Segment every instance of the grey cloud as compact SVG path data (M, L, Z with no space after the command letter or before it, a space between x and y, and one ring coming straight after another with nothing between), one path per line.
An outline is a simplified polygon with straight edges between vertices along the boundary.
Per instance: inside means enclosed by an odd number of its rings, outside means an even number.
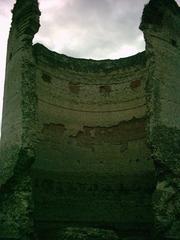
M57 40L59 43L59 50L64 53L70 55L77 57L83 57L106 58L110 53L118 50L123 44L139 46L136 42L137 37L142 33L138 29L144 4L148 2L148 0L109 0L72 0L67 2L63 9L59 9L57 8L48 12L48 22L42 15L42 28L40 31L41 37L48 35L53 39L57 34L58 30L60 35L64 31L68 31L72 42L75 41L80 43L76 45L76 49L71 49L71 47L64 43L63 37Z

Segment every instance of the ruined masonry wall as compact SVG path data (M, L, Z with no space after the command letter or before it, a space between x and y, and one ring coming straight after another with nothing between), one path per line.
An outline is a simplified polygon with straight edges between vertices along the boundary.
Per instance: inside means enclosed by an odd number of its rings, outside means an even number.
M144 10L141 28L144 32L147 46L147 54L149 57L149 74L147 88L147 95L149 96L148 111L149 118L148 125L149 132L148 136L152 151L152 156L155 165L157 177L157 184L155 193L153 195L153 207L155 215L156 239L160 239L163 235L163 239L178 239L180 235L180 224L179 220L180 210L179 206L180 206L179 178L180 174L180 80L180 9L176 2L172 0L157 0L152 0L146 7Z
M30 239L34 238L55 240L61 238L64 233L64 227L78 227L77 235L83 231L82 227L98 227L95 231L99 232L101 228L112 229L118 232L120 238L133 237L151 239L179 239L180 233L179 219L180 199L179 186L180 164L180 96L179 92L180 88L179 78L180 74L180 9L174 0L151 0L145 7L140 28L144 33L146 44L146 51L125 59L96 61L92 60L76 59L52 52L40 44L32 45L32 40L39 28L39 19L40 13L37 0L17 0L13 10L13 19L9 37L2 125L2 135L0 149L0 168L2 173L0 177L0 239ZM153 236L149 235L154 226Z
M135 228L143 222L145 227L152 223L151 200L151 195L154 185L154 168L153 163L149 157L150 153L146 141L146 106L145 87L147 76L146 65L147 61L145 53L141 53L133 57L114 61L108 60L100 61L77 59L70 58L50 51L38 43L32 47L37 66L37 74L38 118L41 131L40 140L37 151L37 160L34 165L34 172L38 189L37 220L41 221L54 218L64 222L67 218L70 222L76 221L80 223L93 222L101 225L107 223L113 226L118 225L123 228L130 227ZM46 203L52 211L46 211L41 200L49 189ZM60 204L65 211L57 212L55 206ZM69 198L72 199L70 206L66 204ZM117 196L122 200L119 204Z
M0 230L0 239L27 239L30 235L34 234L32 214L32 181L29 170L35 158L33 148L36 129L36 112L35 107L36 103L35 88L35 74L32 53L32 40L39 27L39 18L40 12L38 8L38 4L36 0L32 0L26 1L18 0L14 6L13 13L13 17L8 42L6 72L2 126L2 134L0 144Z

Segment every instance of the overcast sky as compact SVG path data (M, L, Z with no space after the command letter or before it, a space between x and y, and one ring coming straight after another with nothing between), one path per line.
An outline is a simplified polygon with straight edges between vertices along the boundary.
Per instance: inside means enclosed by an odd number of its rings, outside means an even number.
M40 9L42 13L41 18L41 28L35 37L34 42L40 42L52 50L69 55L69 56L86 58L101 59L109 58L114 59L128 56L144 50L145 46L143 36L140 30L138 29L144 5L150 0L39 0L40 4ZM0 84L0 125L1 123L2 102L3 94L7 39L11 20L11 10L15 1L16 0L0 0ZM176 1L180 4L180 0Z

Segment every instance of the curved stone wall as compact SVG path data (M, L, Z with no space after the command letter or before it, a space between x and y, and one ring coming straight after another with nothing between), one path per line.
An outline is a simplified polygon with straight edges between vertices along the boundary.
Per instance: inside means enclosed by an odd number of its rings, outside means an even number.
M37 222L50 222L55 220L60 223L67 221L71 224L97 225L107 227L115 227L122 231L129 229L147 229L152 223L151 197L154 187L154 165L149 156L151 151L147 148L146 117L146 102L145 89L147 77L147 70L146 65L147 61L145 52L136 55L125 59L96 61L72 58L52 52L39 44L32 47L37 66L38 121L41 131L39 144L37 150L37 160L34 165L35 182L39 186L36 190L37 198Z
M179 54L180 38L180 9L174 0L151 0L145 7L140 28L143 30L146 42L146 51L125 59L98 61L72 58L51 51L40 44L32 45L32 40L39 27L39 19L40 13L37 0L17 0L13 10L13 19L9 37L8 48L2 128L2 136L0 148L0 168L2 173L0 177L0 239L47 239L56 240L73 233L73 237L100 234L100 239L179 239L179 211L180 139L179 108L180 96L179 92L180 60ZM116 234L109 230L115 230Z

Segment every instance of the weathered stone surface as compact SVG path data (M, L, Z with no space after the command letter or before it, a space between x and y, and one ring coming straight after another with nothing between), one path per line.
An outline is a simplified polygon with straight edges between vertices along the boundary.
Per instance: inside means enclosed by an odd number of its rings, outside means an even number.
M1 194L0 199L1 203L0 210L0 235L1 239L30 239L34 235L33 230L32 207L33 203L32 198L32 187L31 178L27 176L21 176L21 179L15 179L15 181L10 180L1 190Z
M30 174L30 168L35 159L34 146L35 142L36 122L36 102L37 100L35 92L35 69L33 64L34 60L32 56L32 40L39 27L39 16L40 14L36 0L28 0L26 1L18 0L14 7L13 14L13 18L9 36L7 56L6 77L5 82L4 105L2 125L2 135L0 149L0 170L1 168L0 181L1 188L0 195L0 238L4 240L7 239L32 239L34 235L32 211L33 206L32 195L32 180Z
M180 50L180 10L174 0L151 0L144 10L140 27L144 32L146 43L146 51L124 59L99 61L73 58L50 51L40 44L32 45L32 40L39 27L39 18L40 14L36 0L17 0L13 12L13 18L10 33L8 47L1 143L0 148L0 167L2 171L0 178L0 239L23 239L54 240L63 239L106 240L125 240L179 239L180 233L179 219L180 199L180 106Z
M145 8L141 28L144 32L147 46L147 55L149 55L149 80L147 86L147 92L149 119L148 127L149 129L149 141L152 151L152 156L156 168L157 182L156 190L153 196L153 203L155 215L155 224L157 239L180 239L179 222L179 208L180 200L179 196L180 192L179 186L180 182L180 120L180 96L179 92L180 86L179 82L180 72L180 53L179 49L180 43L180 10L175 1L162 0L154 1L152 0ZM154 12L155 16L151 13Z
M102 230L95 228L72 228L68 227L70 228L63 229L61 234L60 232L58 238L61 240L117 240L119 239L117 235L112 231L108 230Z

